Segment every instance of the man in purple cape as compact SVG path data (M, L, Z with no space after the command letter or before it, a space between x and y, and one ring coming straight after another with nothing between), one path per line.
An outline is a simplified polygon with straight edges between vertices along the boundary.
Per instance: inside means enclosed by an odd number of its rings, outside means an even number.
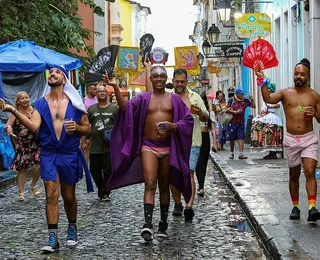
M158 183L160 194L160 202L161 220L159 224L158 236L166 237L168 211L170 199L169 184L171 183L180 190L186 201L189 201L191 194L191 185L189 167L189 159L192 140L193 120L189 110L178 95L165 92L165 85L167 78L166 70L162 67L154 67L149 77L154 85L154 91L140 94L129 101L125 102L116 83L111 81L106 77L107 84L113 85L119 106L119 111L111 135L111 149L113 173L109 183L110 190L138 183L145 182L144 206L145 218L145 224L141 232L141 236L147 241L152 240L153 236L152 213L153 215L154 198L158 179Z

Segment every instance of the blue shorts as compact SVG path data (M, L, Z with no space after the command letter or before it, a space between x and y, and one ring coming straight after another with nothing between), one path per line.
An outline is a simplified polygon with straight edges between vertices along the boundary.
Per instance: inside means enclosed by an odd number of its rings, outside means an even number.
M198 160L200 153L200 147L194 146L192 146L191 149L189 163L189 167L191 171L195 172Z
M227 129L227 140L244 140L244 124L229 123Z

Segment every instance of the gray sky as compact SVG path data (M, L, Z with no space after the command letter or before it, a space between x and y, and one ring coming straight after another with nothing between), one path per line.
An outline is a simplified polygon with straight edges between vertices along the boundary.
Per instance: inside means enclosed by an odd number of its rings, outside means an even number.
M154 36L155 40L153 47L161 47L169 53L169 58L166 65L174 65L174 47L185 46L191 46L192 43L189 37L193 32L194 23L196 22L196 6L193 6L193 0L135 0L143 6L148 6L151 10L151 15L148 16L147 29L147 33L150 33Z

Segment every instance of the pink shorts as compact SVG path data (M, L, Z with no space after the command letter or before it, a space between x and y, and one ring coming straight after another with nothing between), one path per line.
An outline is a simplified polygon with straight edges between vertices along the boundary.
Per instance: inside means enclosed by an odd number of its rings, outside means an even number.
M286 133L284 137L283 144L284 149L285 147L285 152L287 157L288 163L289 168L292 168L300 164L301 164L301 158L310 158L316 160L314 161L318 161L318 139L316 135L312 130L311 132L301 135L293 135L289 133Z

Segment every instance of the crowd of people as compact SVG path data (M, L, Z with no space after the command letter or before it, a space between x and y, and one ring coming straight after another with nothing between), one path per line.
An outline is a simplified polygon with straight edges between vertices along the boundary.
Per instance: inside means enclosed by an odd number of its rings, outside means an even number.
M216 153L225 149L226 141L230 142L230 160L234 159L235 141L238 141L238 160L245 160L244 149L245 109L249 107L256 108L252 95L245 96L244 89L238 88L227 99L222 91L217 91L213 102L205 93L199 94L187 88L188 78L187 71L183 69L176 69L173 74L172 87L167 84L168 77L166 69L161 66L154 66L146 59L144 63L147 77L146 92L141 93L130 100L125 100L115 78L110 78L106 74L104 81L91 83L86 86L87 96L82 99L70 82L64 67L56 66L50 69L44 96L31 105L28 93L18 92L14 105L8 105L0 98L0 109L11 113L5 126L6 133L16 136L16 157L11 168L17 171L18 187L18 201L24 201L24 187L28 170L33 169L31 189L34 196L41 196L37 184L40 175L44 182L46 201L46 215L49 237L48 244L41 249L45 252L50 253L59 250L58 230L59 212L58 199L60 190L68 222L67 237L67 246L73 246L78 243L77 228L77 213L76 184L85 175L88 192L93 192L93 178L99 200L108 202L111 198L111 191L126 186L144 182L144 223L141 230L141 235L145 241L151 241L154 236L153 215L156 191L159 187L160 217L157 233L158 237L167 237L169 205L171 195L174 203L172 216L184 216L186 222L191 221L196 213L193 206L196 194L200 197L206 196L204 187L210 150ZM300 219L299 198L299 180L302 162L307 182L307 187L309 206L309 221L317 221L320 217L320 212L315 208L317 189L315 176L318 148L318 139L313 131L313 117L320 123L320 96L307 85L310 74L310 65L307 60L302 60L294 69L294 86L276 91L275 85L259 71L255 71L265 104L260 114L252 120L251 135L251 149L270 152L262 159L277 159L277 151L282 151L282 146L286 147L290 176L289 187L293 205L290 219ZM279 101L282 103L286 119L287 132L283 138L283 126L277 111L280 107ZM113 87L113 94L109 96L107 86Z

